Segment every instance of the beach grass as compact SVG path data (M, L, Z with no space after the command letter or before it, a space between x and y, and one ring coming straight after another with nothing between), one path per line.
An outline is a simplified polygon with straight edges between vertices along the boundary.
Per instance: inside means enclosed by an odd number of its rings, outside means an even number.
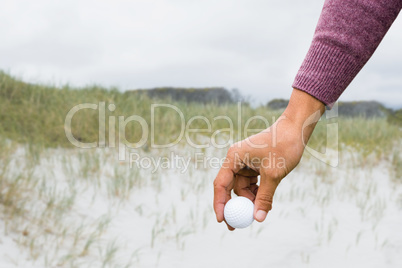
M210 104L180 102L167 99L151 99L144 95L94 85L82 88L75 88L68 85L58 86L27 83L0 71L0 218L4 224L5 235L16 234L18 244L28 251L33 260L43 258L46 267L64 266L79 267L83 258L104 267L132 267L131 262L140 262L142 247L132 248L132 256L123 264L118 264L120 246L117 240L110 238L105 242L104 235L113 218L113 212L128 202L133 202L132 213L154 221L149 226L149 244L145 246L158 253L157 263L161 257L161 244L171 241L181 251L186 250L186 238L208 227L209 220L214 217L209 207L200 207L201 213L195 213L211 185L211 178L205 180L201 171L190 168L183 176L179 187L173 187L179 200L184 203L196 200L196 207L183 212L173 204L166 209L159 208L163 203L157 196L173 190L163 171L159 170L154 173L131 168L116 159L115 150L79 149L67 139L65 125L66 116L73 107L84 104L96 105L97 109L83 109L76 113L72 119L71 131L76 140L83 143L100 142L99 117L104 116L104 147L116 146L122 134L121 123L131 116L140 117L150 129L154 125L154 141L149 130L146 141L137 151L146 156L168 155L169 149L152 152L152 140L157 144L168 143L180 136L182 131L195 143L205 144L215 137L228 144L215 153L222 156L230 143L240 140L270 125L280 116L280 112L263 107L252 107L246 103ZM321 152L338 149L344 155L352 152L352 157L347 156L350 166L348 176L353 177L361 166L370 174L372 167L384 160L389 164L389 173L395 183L400 184L402 180L401 129L384 118L347 118L341 117L326 119L324 114L309 142L309 147ZM387 205L381 198L371 200L376 193L375 185L347 179L340 190L332 187L337 181L332 168L320 162L310 166L314 178L307 190L294 183L286 195L279 196L277 200L289 202L308 200L325 208L336 198L345 198L358 207L362 221L372 220L375 229ZM334 239L339 224L333 218L316 222L316 230L319 243L328 244ZM125 124L125 142L135 144L142 139L144 129L138 121ZM91 219L77 209L83 198L89 204L100 202L109 210ZM149 189L153 192L149 198L155 205L150 214L148 204L134 201L141 192ZM340 139L337 149L326 143L329 136L334 135L333 128ZM364 232L360 231L353 240L356 246L361 242ZM302 262L310 263L310 254L301 254ZM179 143L183 146L180 152L190 151L188 143ZM263 226L253 231L256 236L265 231ZM310 212L300 207L299 213L304 217ZM377 243L384 248L388 241L384 239ZM205 129L203 133L194 133L190 129ZM105 106L104 115L99 114L103 102ZM283 216L288 217L284 209Z

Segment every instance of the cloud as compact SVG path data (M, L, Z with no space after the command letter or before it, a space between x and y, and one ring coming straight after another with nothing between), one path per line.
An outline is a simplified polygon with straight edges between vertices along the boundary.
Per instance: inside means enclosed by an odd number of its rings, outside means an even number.
M238 89L258 102L265 102L272 98L288 98L294 77L307 51L323 4L322 0L291 1L239 0L204 1L170 0L65 1L61 3L49 0L24 1L3 0L0 12L0 24L8 26L0 28L2 39L0 46L0 67L31 81L68 83L80 86L95 83L107 86L118 86L123 89L144 88L159 86L197 87L208 86L220 86ZM386 92L401 89L402 52L399 48L402 44L402 24L398 19L372 60L341 98L348 99L372 98L397 105L398 100Z

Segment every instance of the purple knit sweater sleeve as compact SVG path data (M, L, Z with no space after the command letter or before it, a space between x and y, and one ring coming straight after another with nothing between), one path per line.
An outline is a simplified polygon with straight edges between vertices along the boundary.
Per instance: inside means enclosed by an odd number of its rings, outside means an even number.
M327 105L331 107L369 59L374 52L400 11L402 6L402 0L326 0L309 50L305 59L303 62L292 86L297 89L307 92Z

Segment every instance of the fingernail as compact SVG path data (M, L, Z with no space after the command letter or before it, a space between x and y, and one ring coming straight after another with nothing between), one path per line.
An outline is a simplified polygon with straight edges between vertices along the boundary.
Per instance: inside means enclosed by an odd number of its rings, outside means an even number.
M258 210L256 214L255 219L259 222L260 222L264 221L267 215L267 212L262 210Z

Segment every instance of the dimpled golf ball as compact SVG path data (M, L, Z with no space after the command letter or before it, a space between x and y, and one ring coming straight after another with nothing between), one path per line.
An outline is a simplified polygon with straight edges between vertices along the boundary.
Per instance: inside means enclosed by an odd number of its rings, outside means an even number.
M252 223L254 219L253 214L254 209L254 205L252 201L245 197L240 196L235 198L230 199L226 204L224 208L224 217L227 223L234 228L244 228L248 227Z

